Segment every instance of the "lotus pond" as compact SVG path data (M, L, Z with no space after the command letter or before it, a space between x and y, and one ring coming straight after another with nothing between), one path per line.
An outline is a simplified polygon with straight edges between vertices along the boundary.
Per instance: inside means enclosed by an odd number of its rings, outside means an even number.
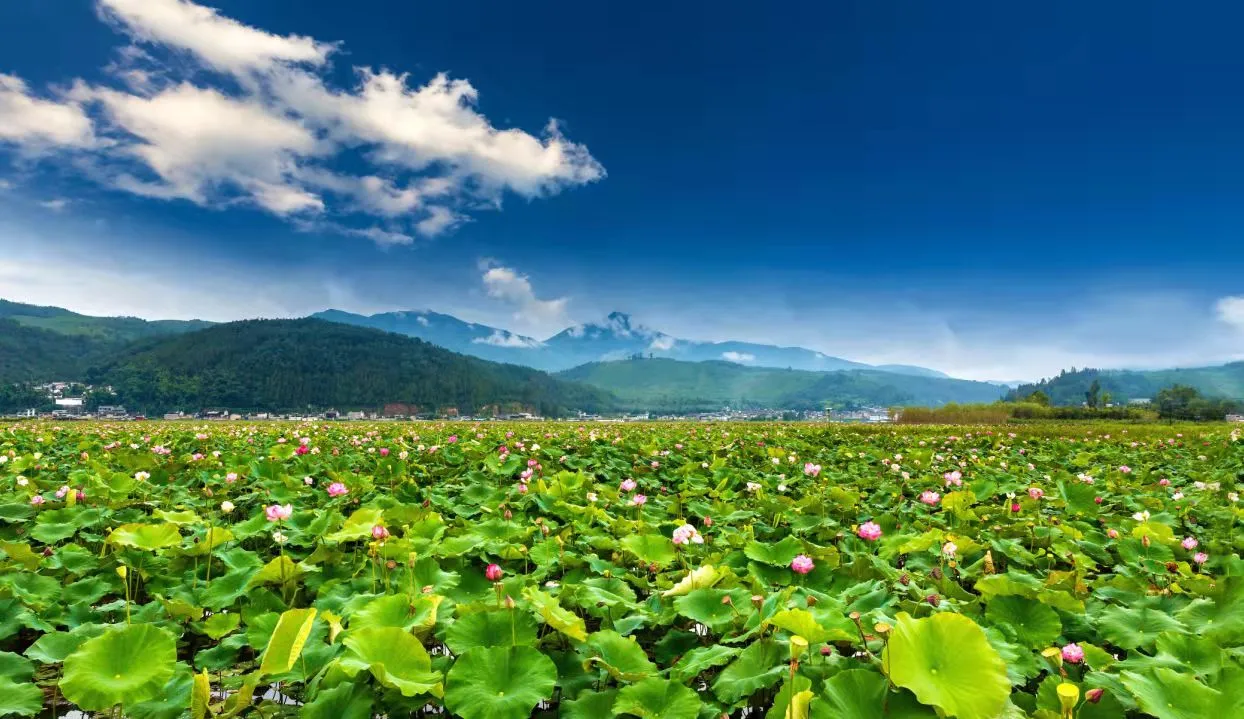
M87 713L148 718L450 716L478 719L642 717L1010 718L1231 717L1244 715L1244 565L1239 558L1244 441L1228 426L1037 425L1013 428L861 427L796 424L291 424L25 424L0 426L0 715Z

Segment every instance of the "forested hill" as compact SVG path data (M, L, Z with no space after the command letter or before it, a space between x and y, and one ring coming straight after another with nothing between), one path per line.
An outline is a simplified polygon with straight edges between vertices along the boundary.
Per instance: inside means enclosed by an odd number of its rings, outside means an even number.
M904 375L876 370L848 370L825 372L752 367L721 361L689 362L659 358L590 363L559 373L561 378L584 382L614 393L627 409L676 412L717 410L725 406L739 408L754 407L802 410L861 406L940 405L950 402L991 402L1000 398L1002 389L992 384L945 378Z
M1026 397L1037 391L1042 391L1053 405L1079 405L1083 403L1097 381L1099 398L1103 400L1108 393L1110 402L1123 403L1137 399L1153 399L1161 389L1177 385L1195 387L1203 396L1233 399L1244 399L1244 361L1219 366L1142 371L1086 369L1064 371L1057 376L1034 384L1022 385L1013 391L1012 397Z
M141 338L161 336L193 331L211 326L214 323L198 320L157 320L151 321L133 317L106 317L83 315L58 307L25 304L0 299L0 318L8 319L23 326L43 329L64 335L77 336L108 343L122 343Z
M87 381L114 386L116 403L150 412L211 407L252 410L304 410L308 408L376 408L388 403L406 403L428 411L450 406L471 412L490 405L521 407L548 416L572 410L599 411L612 407L608 392L556 378L525 367L499 364L460 355L414 339L375 330L310 319L294 320L253 320L224 324L191 333L138 342L89 371Z

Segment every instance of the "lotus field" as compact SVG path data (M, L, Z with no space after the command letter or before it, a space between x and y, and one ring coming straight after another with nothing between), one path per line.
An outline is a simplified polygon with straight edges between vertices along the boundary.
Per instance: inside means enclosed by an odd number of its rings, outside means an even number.
M1017 427L860 427L801 424L637 424L241 423L52 424L0 424L0 715L172 717L353 718L437 715L481 719L644 717L1008 718L1091 719L1150 716L1172 719L1244 717L1244 570L1237 490L1244 475L1244 441L1227 426L1036 425Z

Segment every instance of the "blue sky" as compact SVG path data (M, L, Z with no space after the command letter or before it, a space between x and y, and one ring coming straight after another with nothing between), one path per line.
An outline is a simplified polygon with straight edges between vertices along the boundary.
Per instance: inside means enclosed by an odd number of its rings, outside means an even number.
M1044 376L1073 365L1147 367L1214 363L1244 357L1244 208L1244 94L1236 91L1244 66L1235 33L1244 11L1220 4L1211 12L1160 2L935 3L800 3L769 11L753 3L550 3L222 0L206 5L180 0L20 0L0 5L0 296L96 313L218 319L299 315L331 306L359 312L425 307L540 337L618 309L655 328L691 339L738 339L801 345L859 361L919 363L965 377L1008 380Z

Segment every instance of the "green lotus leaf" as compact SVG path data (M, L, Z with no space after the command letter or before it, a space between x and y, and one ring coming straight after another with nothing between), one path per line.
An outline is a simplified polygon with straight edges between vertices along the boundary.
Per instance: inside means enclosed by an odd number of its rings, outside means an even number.
M1057 613L1051 608L1034 600L1018 596L999 596L987 603L986 617L990 622L1006 631L1012 638L1025 646L1034 649L1046 647L1052 644L1062 633L1062 625Z
M905 613L899 613L883 655L882 662L894 684L912 691L921 703L933 706L949 715L965 719L992 719L1001 713L1010 695L1005 663L989 643L984 631L972 620L961 615L943 613L917 620Z
M204 671L194 675L190 707L191 719L205 719L208 713L211 696L211 680L208 672Z
M587 664L600 664L617 680L632 682L638 681L656 673L657 667L650 660L641 646L634 640L623 636L614 631L607 630L594 633L588 637L586 651L591 654Z
M181 541L178 525L172 523L154 524L129 523L121 526L112 531L106 541L111 544L129 547L145 551L153 551L164 548L179 545Z
M794 537L789 535L777 543L767 544L754 541L748 543L744 550L747 557L752 560L773 566L788 567L793 559L804 550L803 543Z
M1135 697L1139 706L1144 712L1160 719L1205 719L1211 717L1235 717L1244 708L1237 695L1233 696L1207 687L1189 675L1169 668L1157 668L1148 673L1122 672L1122 683Z
M107 626L96 624L85 624L67 632L61 631L45 633L26 650L26 656L36 661L46 664L61 663L87 640L102 634L107 630Z
M587 636L585 623L583 619L563 608L558 602L556 598L534 587L529 587L523 591L524 598L529 602L537 617L550 627L577 641L586 641Z
M538 626L529 613L505 609L489 611L474 612L455 618L446 630L445 643L456 654L461 654L478 647L517 646L534 645L537 640Z
M691 571L671 588L662 593L662 597L674 597L683 596L696 589L713 587L723 576L710 563Z
M745 591L739 590L729 591L711 588L701 588L675 599L674 606L679 614L707 626L715 631L722 631L736 623L743 624L737 604L749 609L749 596Z
M432 669L431 659L422 644L409 632L393 627L370 627L350 631L343 642L349 652L338 661L351 677L366 668L381 685L397 689L403 696L410 697L426 694L442 696L442 676Z
M750 644L721 672L713 683L712 688L715 695L724 702L732 704L753 694L758 690L772 686L782 679L789 666L787 648L783 643L770 639L764 639Z
M189 668L185 664L177 663L174 674L155 698L125 706L126 715L135 719L181 719L192 701L194 676Z
M636 600L635 592L625 581L611 577L593 577L579 583L579 594L576 598L580 605L585 607L598 606L612 607L617 606L632 606Z
M446 677L445 702L450 711L466 719L527 719L538 702L551 698L557 678L557 669L551 659L532 647L512 646L508 647L482 647L471 650L458 657Z
M696 719L703 705L697 693L685 685L660 678L648 678L638 683L622 688L618 693L612 709L614 715L631 715L648 719Z
M259 674L265 676L285 673L291 670L302 650L310 634L317 612L314 608L289 610L282 613L263 653Z
M35 571L43 560L42 556L34 552L29 544L16 542L0 542L0 558L6 558L19 565L28 571Z
M15 682L7 677L0 676L0 717L15 715L20 716L34 716L42 709L44 697L41 689L32 682Z
M324 540L331 543L337 543L362 539L370 539L373 526L382 525L384 514L382 509L371 507L365 507L354 511L339 530L325 536Z
M236 630L239 626L241 617L236 613L215 613L195 626L211 639L218 640Z
M580 695L578 699L570 700L563 699L559 706L559 718L564 719L597 719L612 716L612 708L618 693L617 689L610 689L599 691L586 691Z
M316 695L314 700L304 705L300 713L302 719L370 719L373 715L373 695L367 688L346 681L330 689L321 689Z
M671 678L687 681L712 668L724 665L739 654L741 649L724 645L717 644L707 647L699 647L688 652L671 668L670 673Z
M186 556L204 556L211 552L216 553L227 543L235 538L233 532L224 527L215 526L209 528L201 539L190 548L183 551Z
M840 628L828 628L819 623L812 612L802 609L787 609L778 612L765 621L765 625L770 625L802 637L812 644L817 644L833 641L852 641L858 637Z
M23 681L33 678L35 674L35 667L30 660L18 654L0 651L0 676L16 681Z
M1165 632L1184 632L1184 627L1178 620L1156 608L1147 606L1133 607L1111 606L1100 612L1096 618L1096 625L1104 639L1124 649L1152 648L1158 636Z
M676 547L670 539L662 535L648 534L631 534L621 539L621 545L632 553L643 562L663 566L673 562L676 557Z
M319 570L316 568L307 566L302 563L296 563L288 556L283 554L268 562L259 572L253 574L248 582L251 587L267 584L274 584L282 586L291 586L297 584L305 574Z
M174 673L177 653L175 636L151 624L135 624L112 629L81 644L76 651L65 659L63 676L60 682L60 690L67 699L86 711L103 711L119 705L127 706L158 697Z

